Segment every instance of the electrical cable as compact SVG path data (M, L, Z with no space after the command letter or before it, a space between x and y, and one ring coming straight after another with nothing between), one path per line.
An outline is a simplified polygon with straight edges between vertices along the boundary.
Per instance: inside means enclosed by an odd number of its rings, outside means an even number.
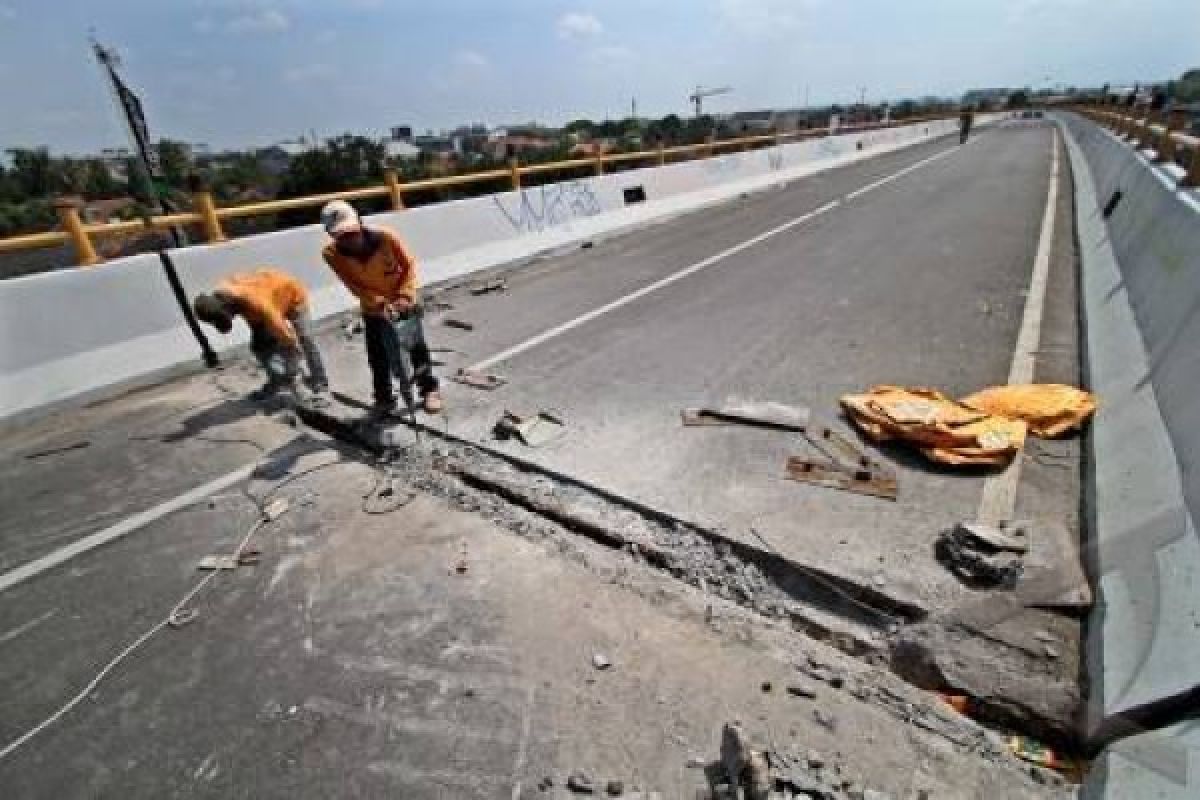
M6 758L70 712L91 694L101 682L127 658L140 648L156 634L166 627L185 624L195 618L195 612L186 607L222 570L212 570L200 580L174 605L166 616L147 630L106 664L78 693L51 715L0 750L0 761ZM233 557L237 560L243 555L250 540L263 526L286 513L287 508L273 512L269 507L264 509L260 505L260 515L242 538L234 552ZM317 468L293 476L277 485L272 492L285 482Z

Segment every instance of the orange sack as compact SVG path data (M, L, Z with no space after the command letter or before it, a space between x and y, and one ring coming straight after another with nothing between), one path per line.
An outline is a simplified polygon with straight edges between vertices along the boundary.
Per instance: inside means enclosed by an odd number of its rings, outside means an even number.
M916 445L930 460L953 465L1000 466L1006 464L1022 447L1026 433L1025 421L996 416L968 407L951 399L934 389L898 387L882 385L871 388L867 393L846 395L841 398L841 404L853 422L869 437L877 441L899 440Z
M1031 384L988 388L957 402L934 389L879 385L862 394L851 394L841 397L841 404L850 418L865 435L876 441L898 440L912 444L933 461L955 465L1004 466L1022 448L1027 431L1038 437L1061 436L1080 427L1096 409L1095 397L1082 389L1056 384Z
M1028 424L1030 433L1040 438L1053 438L1062 436L1079 428L1096 410L1095 396L1075 387L1057 384L1026 384L988 388L962 399L961 403L968 407L988 414L1023 420Z

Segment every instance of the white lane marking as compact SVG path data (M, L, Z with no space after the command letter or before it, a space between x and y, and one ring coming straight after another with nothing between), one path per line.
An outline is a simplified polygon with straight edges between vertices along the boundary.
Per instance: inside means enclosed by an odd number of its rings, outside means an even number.
M1056 130L1052 135L1052 158L1049 185L1044 213L1028 292L1008 378L1008 384L1024 384L1033 382L1036 358L1039 345L1055 224L1059 171L1058 136ZM977 521L993 524L1013 518L1022 457L1019 452L1004 470L987 478L984 484L977 515Z
M893 181L931 162L956 152L958 148L950 148L924 160L909 166L860 188L846 195L845 200L854 199L858 197Z
M106 528L83 538L33 561L0 575L0 593L80 555L131 533L165 516L250 477L258 466L257 462L244 466Z
M36 618L18 627L7 632L0 636L0 644L3 644L16 638L40 624L58 613L58 609L56 608L48 611Z
M952 148L921 160L844 198L837 199L691 265L608 303L561 324L548 329L526 340L466 368L469 371L480 371L527 351L541 344L687 277L725 260L747 249L839 207L845 199L857 196L878 187L891 180L913 171L958 150Z

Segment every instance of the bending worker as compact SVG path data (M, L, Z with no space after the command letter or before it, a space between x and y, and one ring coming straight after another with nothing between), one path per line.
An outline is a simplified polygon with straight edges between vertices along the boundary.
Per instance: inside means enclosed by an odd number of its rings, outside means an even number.
M261 269L252 273L233 274L221 281L211 294L199 294L192 303L197 317L226 335L231 331L234 318L241 316L251 330L250 348L268 375L266 384L255 393L257 399L268 399L282 390L290 391L294 398L316 406L328 405L328 379L320 353L311 333L311 320L308 309L308 293L304 285L291 275L275 269ZM307 362L312 397L302 397L298 383L300 354Z
M437 379L433 373L431 356L420 327L419 286L415 259L398 236L388 229L365 226L355 210L346 201L335 200L324 206L321 215L322 225L333 240L323 248L323 257L349 290L358 297L363 315L368 363L372 374L375 408L378 413L389 414L397 408L392 376L403 378L408 372L395 360L403 356L399 351L399 338L392 323L403 318L416 327L417 335L408 350L415 380L426 413L438 413L443 407Z

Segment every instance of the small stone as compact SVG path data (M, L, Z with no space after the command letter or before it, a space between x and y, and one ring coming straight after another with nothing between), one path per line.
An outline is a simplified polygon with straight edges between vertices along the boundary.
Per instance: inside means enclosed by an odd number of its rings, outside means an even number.
M820 769L824 766L825 762L822 756L817 751L810 749L806 755L806 761L809 768L815 770Z
M538 782L538 789L543 792L547 791L554 786L554 779L550 776L545 776Z
M707 764L706 760L700 757L694 756L688 758L686 764L687 768L695 769L704 768Z
M1033 634L1035 639L1044 643L1052 643L1057 641L1057 637L1045 630L1038 630Z
M761 691L765 693L770 693L773 687L771 681L763 681L761 684Z
M599 670L606 670L612 666L611 662L603 653L597 652L592 655L592 663L594 667Z
M872 581L876 587L882 587L886 585L886 579L882 573L877 573L873 576Z
M473 688L468 688L464 690L464 696L468 698L473 698L476 694L476 690Z
M1057 659L1060 655L1059 651L1055 648L1049 645L1045 645L1043 649L1046 656L1051 659Z
M810 699L815 699L816 695L816 690L806 685L794 684L790 684L786 690L790 695Z
M594 786L590 778L585 774L581 772L576 772L569 776L567 783L567 788L573 792L580 794L594 794Z
M832 731L836 730L837 725L836 718L831 714L820 709L813 709L813 717L815 722L828 730Z
M844 676L837 674L832 674L829 678L828 682L830 686L836 689L841 689L844 685Z
M613 797L620 796L624 793L624 786L623 782L616 780L607 782L606 791L608 795Z

